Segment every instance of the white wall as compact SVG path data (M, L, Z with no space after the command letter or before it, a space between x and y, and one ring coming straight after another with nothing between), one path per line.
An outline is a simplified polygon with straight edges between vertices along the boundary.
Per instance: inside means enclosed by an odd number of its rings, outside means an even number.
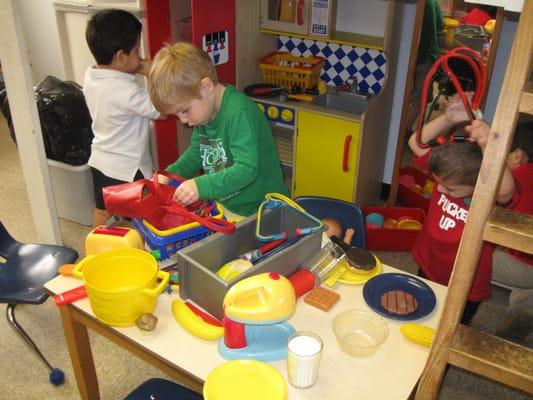
M399 2L398 7L399 17L403 20L398 26L399 29L394 32L395 35L394 42L399 44L399 48L397 54L397 66L394 71L388 69L387 73L395 77L394 84L394 92L391 110L389 131L386 154L385 166L383 174L383 182L389 184L392 180L399 130L403 100L403 95L407 77L407 71L409 63L409 56L412 39L412 34L416 12L416 3Z
M52 75L64 80L63 70L56 23L53 4L53 0L24 0L19 2L27 40L29 52L29 57L31 65L31 72L34 85L39 83L48 75Z
M357 33L366 35L383 37L385 28L385 18L387 10L387 2L384 0L337 0L337 17L335 22L336 26L336 30Z
M503 80L515 35L520 14L512 12L506 12L499 40L499 44L493 69L488 89L484 110L484 117L487 121L492 122L499 96Z

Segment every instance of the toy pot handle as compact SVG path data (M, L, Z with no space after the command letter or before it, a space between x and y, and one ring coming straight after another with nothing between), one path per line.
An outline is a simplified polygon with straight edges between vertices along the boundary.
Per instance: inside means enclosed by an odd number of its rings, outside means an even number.
M161 279L161 282L154 288L150 289L146 288L142 290L142 293L150 296L155 297L159 296L163 291L167 285L169 280L170 275L168 272L159 270L157 274L158 279Z
M86 263L87 262L91 259L95 257L95 255L89 255L85 257L80 261L80 262L76 264L72 271L72 276L78 279L83 280L83 268Z

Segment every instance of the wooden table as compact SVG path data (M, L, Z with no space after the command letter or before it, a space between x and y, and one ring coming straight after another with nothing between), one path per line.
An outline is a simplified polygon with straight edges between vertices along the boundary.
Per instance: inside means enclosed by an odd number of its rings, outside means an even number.
M287 383L288 400L311 399L407 399L414 388L422 372L429 350L404 338L399 329L403 322L388 319L390 333L388 339L378 351L370 356L362 358L352 357L342 352L331 329L331 321L339 312L353 308L370 310L362 296L362 285L347 285L338 283L333 289L341 294L341 299L328 313L306 304L300 297L294 316L288 321L298 330L312 331L323 339L324 350L317 383L309 389L296 389ZM68 306L59 307L66 338L80 394L83 399L99 399L99 389L87 329L91 329L155 366L179 382L201 393L203 382L211 370L226 361L217 353L217 342L200 339L187 332L175 321L171 311L171 303L179 295L163 293L159 298L155 314L159 320L156 331L150 336L143 336L136 327L114 328L99 322L92 313L88 299L80 300ZM428 316L414 322L436 327L439 319L447 287L427 281L437 297L437 308ZM47 292L52 295L80 286L80 281L73 278L58 276L45 285ZM271 363L283 376L287 377L286 360ZM403 272L384 264L383 272Z

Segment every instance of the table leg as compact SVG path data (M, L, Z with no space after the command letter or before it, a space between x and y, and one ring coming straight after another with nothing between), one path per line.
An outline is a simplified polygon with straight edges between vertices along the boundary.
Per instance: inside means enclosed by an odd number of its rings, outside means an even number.
M87 400L96 400L100 399L99 389L96 372L89 339L87 327L82 323L76 319L71 305L59 307L65 335L79 391L82 399Z

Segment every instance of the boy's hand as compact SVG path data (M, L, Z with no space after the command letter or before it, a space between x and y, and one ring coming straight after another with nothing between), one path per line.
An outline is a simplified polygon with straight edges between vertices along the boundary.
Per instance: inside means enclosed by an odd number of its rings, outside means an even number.
M183 182L179 185L174 194L173 199L178 202L186 206L194 202L199 199L199 194L196 182L192 179Z
M136 71L136 73L138 73L147 76L149 75L150 70L152 62L152 60L141 59Z
M162 184L169 184L170 180L170 178L164 175L158 174L157 177L158 182Z
M482 149L484 149L487 143L490 131L490 127L486 121L480 120L474 120L471 124L465 127L465 129L469 134L468 140L473 142L477 142Z
M445 105L445 109L444 113L446 118L448 122L455 124L469 119L469 115L466 110L458 93L455 93ZM473 96L473 92L466 92L465 94L469 102L470 102Z

